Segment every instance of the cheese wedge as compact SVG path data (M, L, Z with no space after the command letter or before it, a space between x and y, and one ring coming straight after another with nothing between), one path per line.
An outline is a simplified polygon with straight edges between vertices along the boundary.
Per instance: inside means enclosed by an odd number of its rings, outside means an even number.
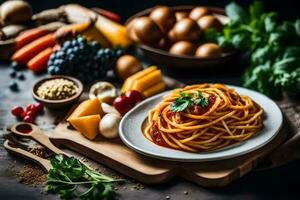
M156 66L152 66L150 67L138 72L126 79L121 89L121 90L123 93L131 89L135 81L139 79L156 70L157 70L157 67Z
M98 134L98 128L101 118L99 114L95 115L92 115L80 117L72 118L69 121L74 128L81 133L87 138L91 140L95 139Z
M151 72L148 74L135 81L131 89L134 90L138 90L136 91L142 92L154 85L162 81L162 77L160 69L155 71Z
M146 98L158 93L159 93L165 90L166 86L165 82L164 81L160 81L160 82L152 86L146 90L142 92L143 96Z
M102 109L100 100L97 98L94 99L91 99L83 101L73 112L68 118L67 121L70 121L70 119L75 118L76 118L89 115L94 115L98 114L103 117L104 113Z

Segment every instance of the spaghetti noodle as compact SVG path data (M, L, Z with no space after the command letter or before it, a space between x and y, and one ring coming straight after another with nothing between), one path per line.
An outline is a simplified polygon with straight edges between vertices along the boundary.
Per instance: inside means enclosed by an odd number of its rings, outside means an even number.
M219 149L250 138L263 128L263 109L258 105L248 96L239 95L235 90L229 88L222 84L199 84L188 86L182 89L176 89L169 95L163 98L162 102L149 112L147 125L144 132L145 137L156 144L170 148L193 152L198 152L209 151ZM207 104L202 107L195 104L180 112L175 112L170 109L171 105L184 93L194 97L200 92L207 100Z

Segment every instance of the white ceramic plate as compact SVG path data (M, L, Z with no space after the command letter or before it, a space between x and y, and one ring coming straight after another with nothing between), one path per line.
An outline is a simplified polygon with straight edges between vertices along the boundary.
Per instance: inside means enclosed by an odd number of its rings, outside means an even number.
M239 145L229 148L217 151L198 153L185 152L164 147L154 144L144 137L142 130L142 125L148 114L148 111L151 109L161 101L163 96L168 94L170 91L159 94L146 100L138 105L125 115L121 121L119 129L120 136L122 140L127 146L140 153L149 156L161 159L167 160L189 162L197 162L221 160L236 157L251 152L265 145L275 137L281 128L283 119L281 111L274 101L273 101L264 95L248 89L229 85L229 87L233 88L240 94L249 96L263 108L265 112L264 127L257 135Z

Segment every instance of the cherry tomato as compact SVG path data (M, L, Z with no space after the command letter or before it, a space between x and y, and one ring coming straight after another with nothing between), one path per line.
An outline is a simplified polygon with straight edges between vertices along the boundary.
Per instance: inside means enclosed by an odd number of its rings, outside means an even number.
M26 113L24 117L25 119L25 116L32 116L30 117L35 118L36 114L36 112L32 111L26 111Z
M32 116L26 115L23 120L24 122L29 123L34 123L34 118Z
M26 108L26 112L31 111L36 112L36 108L34 104L28 104Z
M141 93L135 90L130 90L126 92L125 95L126 97L132 100L133 103L134 101L134 105L142 101L143 99L143 97Z
M12 108L11 112L14 116L18 117L22 117L23 112L24 112L23 108L19 106L14 106L16 107Z
M133 101L125 96L120 96L118 97L114 100L113 105L118 112L122 115L124 115L126 113L135 105Z
M37 104L34 104L36 111L36 112L41 113L43 113L44 108L43 104L39 103L35 103Z

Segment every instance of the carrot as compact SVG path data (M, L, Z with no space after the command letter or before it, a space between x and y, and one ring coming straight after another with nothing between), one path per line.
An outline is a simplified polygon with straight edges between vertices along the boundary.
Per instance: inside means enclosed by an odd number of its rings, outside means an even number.
M34 57L27 63L28 68L37 73L40 72L44 71L47 67L47 63L51 54L52 54L52 49L50 46L39 53Z
M16 38L16 49L19 49L27 44L40 37L45 35L50 32L46 29L39 28L35 28L33 29L32 29L25 31L18 36Z
M53 34L50 34L43 36L32 42L26 45L20 49L15 52L12 57L12 60L15 61L19 62L19 63L24 65L37 54L43 50L49 47L53 47L56 43L54 39L54 35Z

